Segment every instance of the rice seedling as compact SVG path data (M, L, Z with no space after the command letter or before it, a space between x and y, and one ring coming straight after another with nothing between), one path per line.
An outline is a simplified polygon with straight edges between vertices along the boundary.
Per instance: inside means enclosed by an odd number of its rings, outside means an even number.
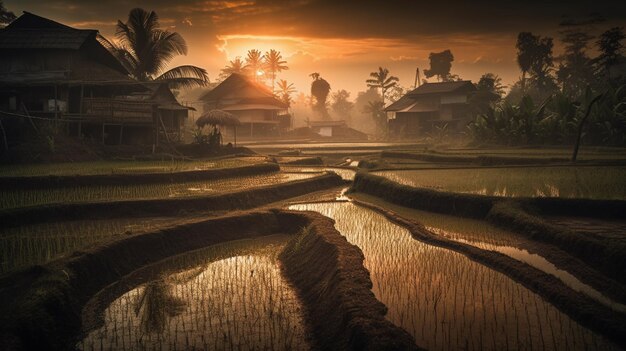
M610 299L596 289L584 283L574 275L565 269L558 267L548 259L536 253L532 253L525 249L526 245L526 239L520 236L482 220L472 219L417 210L393 204L370 195L357 193L349 195L356 199L375 204L384 208L391 210L405 218L413 219L423 224L427 230L452 240L460 242L486 250L498 252L559 278L565 285L588 296L605 305L621 312L626 312L626 306Z
M388 307L388 319L413 335L418 345L431 349L540 349L547 350L574 349L616 349L615 345L580 325L534 293L502 274L470 260L461 254L423 243L412 238L408 230L389 221L381 215L373 211L348 202L292 205L291 209L316 211L335 220L337 229L352 243L360 247L365 255L365 265L370 272L375 296Z
M42 176L53 175L57 176L66 175L122 174L135 173L153 173L155 172L166 173L193 170L201 170L217 168L227 168L238 167L256 163L260 163L265 161L265 157L259 156L252 157L227 158L215 160L197 160L189 161L181 160L159 161L104 161L47 164L29 164L5 166L0 167L0 177L5 176Z
M483 168L436 170L413 170L379 171L374 174L386 177L392 181L411 186L432 188L446 191L508 197L553 197L576 198L609 199L626 199L626 167L525 167L523 168Z
M276 256L286 243L287 237L281 236L280 240L264 238L223 244L169 260L164 267L186 265L186 269L170 271L166 267L156 279L127 291L113 301L104 312L104 323L100 328L90 331L77 347L82 350L93 350L180 349L227 350L242 349L257 350L293 349L301 350L308 349L299 301L290 285L282 277Z
M59 222L40 224L36 224L0 229L0 274L31 265L42 264L66 254L106 241L139 232L151 230L175 221L175 218L143 218L137 219L93 220Z
M269 174L190 182L158 184L99 186L84 186L67 188L4 190L0 191L0 209L14 208L52 203L83 202L111 200L150 199L195 196L209 194L214 194L256 187L265 186L298 180L311 178L319 174L307 173L274 173Z
M326 171L330 171L335 173L342 177L342 179L350 181L354 179L355 171L351 169L335 167L323 167L325 166L317 167L312 167L290 166L281 166L281 170L284 172L307 173L316 173L318 174Z

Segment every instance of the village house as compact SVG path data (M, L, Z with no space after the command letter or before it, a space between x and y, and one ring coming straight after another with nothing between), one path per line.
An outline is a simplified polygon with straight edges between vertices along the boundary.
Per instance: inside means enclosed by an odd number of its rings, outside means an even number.
M167 86L159 83L141 83L130 78L128 72L120 63L98 40L98 31L73 28L28 12L24 14L0 31L0 115L14 120L20 118L33 121L50 120L61 126L68 135L83 138L89 138L108 144L130 143L135 144L147 144L158 143L159 138L176 139L180 137L180 127L187 116L187 108L179 104Z
M237 129L237 133L244 138L278 137L291 126L291 117L288 113L288 106L274 96L269 88L243 75L234 73L199 99L203 102L205 112L213 110L221 110L226 111L234 115L240 120L241 124Z
M426 83L409 92L397 101L385 108L388 117L389 129L391 134L397 137L406 138L423 137L427 136L438 128L446 127L449 132L461 132L472 119L469 102L470 95L477 89L471 81L455 81L453 82Z
M309 128L314 132L318 134L322 137L346 140L359 140L363 141L368 139L367 134L361 132L352 128L348 127L346 121L342 120L319 120L315 121L307 121Z

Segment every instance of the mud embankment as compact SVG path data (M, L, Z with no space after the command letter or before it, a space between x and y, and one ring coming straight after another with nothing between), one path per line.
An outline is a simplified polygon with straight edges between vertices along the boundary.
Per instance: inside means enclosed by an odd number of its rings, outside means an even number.
M626 285L626 245L620 242L600 238L568 229L564 227L552 224L534 213L550 214L557 213L565 213L569 215L583 214L587 216L596 216L602 218L621 218L616 216L621 207L622 215L626 212L624 208L624 201L596 201L595 205L585 206L583 201L574 200L571 204L562 205L565 201L553 201L553 207L541 202L538 207L532 205L538 201L502 201L494 205L486 219L500 226L512 229L519 234L535 240L554 245L579 258L589 265L611 278ZM611 203L616 203L614 208ZM571 207L571 212L566 210Z
M226 241L250 238L278 233L293 233L306 224L305 217L295 218L290 221L278 221L278 213L263 211L190 222L177 226L123 239L88 250L75 252L72 256L53 261L43 266L36 266L24 271L17 272L0 278L0 299L13 302L0 305L0 342L7 349L43 350L48 349L68 349L76 339L81 323L81 310L90 297L103 288L139 268L167 257Z
M175 226L123 239L75 253L42 266L37 266L0 277L0 300L12 302L0 305L0 344L6 350L70 350L80 337L82 312L89 299L104 288L139 269L173 256L224 242L276 234L296 234L281 257L283 268L298 290L306 310L305 319L315 345L323 349L407 350L417 349L411 336L383 318L387 308L375 298L371 290L372 284L368 272L363 266L363 255L357 247L350 244L333 228L333 221L317 213L296 211L269 210L265 211L243 212L223 217L188 221ZM308 228L302 235L302 228Z
M351 190L361 192L380 197L390 202L407 207L434 212L474 218L484 218L489 212L494 203L498 198L490 196L478 196L467 194L445 192L423 188L412 187L394 182L383 177L371 174L359 172L355 176Z
M341 177L333 173L329 173L317 177L268 186L248 189L242 191L204 196L160 199L151 199L51 204L4 210L0 211L0 222L5 226L18 226L27 223L35 223L81 219L93 219L126 218L148 216L173 216L189 212L212 211L221 211L253 208L269 203L345 184Z
M430 232L419 223L402 217L393 212L368 203L354 201L359 205L370 208L382 214L391 221L408 229L414 238L430 245L438 246L458 252L472 260L485 265L508 276L523 285L530 290L538 294L582 325L606 337L622 347L626 347L626 315L615 311L603 305L583 294L567 287L557 278L540 270L497 252L484 250L467 244L458 242Z
M282 161L280 156L279 158L278 156L278 160L280 164L295 166L297 165L304 166L312 166L316 165L318 166L323 165L323 160L319 157L301 157L297 159L293 160L286 160Z
M103 186L126 185L133 185L157 183L167 183L209 180L241 176L247 176L278 172L280 169L277 163L261 163L241 167L209 169L203 170L194 170L174 172L141 173L133 174L104 174L82 175L44 176L0 177L0 189L41 189L84 186Z
M416 209L446 214L484 219L534 240L554 245L578 258L600 272L626 285L626 245L585 235L550 223L535 214L566 215L582 215L603 218L621 218L626 211L626 201L558 198L509 198L448 192L408 186L391 181L383 177L365 173L357 173L351 190L379 197L394 204Z
M372 285L368 272L363 265L364 256L359 248L351 244L334 228L332 220L312 212L305 212L312 220L305 230L289 242L280 256L285 273L296 288L305 306L307 318L315 335L315 348L331 350L414 350L418 349L412 336L384 318L388 309L376 299L371 289ZM291 213L292 216L300 216L303 212Z
M470 164L484 166L525 165L551 165L558 164L560 165L571 164L571 159L564 157L535 157L513 156L485 155L463 155L435 153L414 153L391 151L381 151L381 158L388 158L409 159L428 162L439 163L453 163ZM596 160L577 160L578 165L579 164L625 165L626 162L622 160L600 159Z

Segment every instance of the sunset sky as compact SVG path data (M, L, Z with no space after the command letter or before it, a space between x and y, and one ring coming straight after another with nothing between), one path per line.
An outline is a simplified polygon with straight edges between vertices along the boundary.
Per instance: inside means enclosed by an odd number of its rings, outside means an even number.
M288 63L289 71L281 73L280 77L294 83L297 89L308 93L310 82L309 73L318 72L329 81L333 90L346 89L355 97L357 92L366 89L365 78L380 65L389 68L391 73L399 77L401 85L408 88L413 86L416 67L428 69L428 53L451 49L455 58L451 71L465 79L477 80L485 71L501 75L505 84L512 84L519 76L515 58L515 38L519 31L531 31L537 34L557 36L562 22L577 22L593 18L602 18L603 22L593 25L592 29L599 32L613 26L626 24L626 7L623 1L511 1L423 1L389 0L385 1L285 0L204 1L184 0L175 1L81 0L5 0L5 6L18 15L24 10L80 28L98 29L105 36L112 37L117 19L125 20L131 7L141 7L158 12L162 26L180 32L188 42L189 56L176 58L171 64L193 64L206 68L213 81L230 59L245 55L246 50L256 48L265 51L273 48L281 51Z

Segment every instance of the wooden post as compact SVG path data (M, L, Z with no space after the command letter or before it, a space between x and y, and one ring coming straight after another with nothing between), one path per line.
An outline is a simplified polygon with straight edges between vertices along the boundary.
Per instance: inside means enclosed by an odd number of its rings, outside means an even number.
M234 146L237 147L237 127L238 126L234 125Z

